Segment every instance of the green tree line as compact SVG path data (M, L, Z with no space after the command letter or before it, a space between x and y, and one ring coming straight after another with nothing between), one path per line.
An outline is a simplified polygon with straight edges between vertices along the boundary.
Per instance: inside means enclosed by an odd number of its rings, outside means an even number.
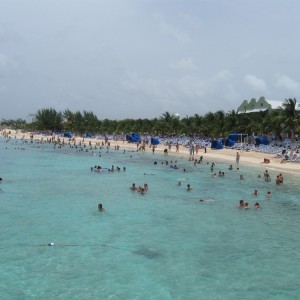
M143 134L148 133L152 135L166 134L173 135L191 135L215 137L227 136L231 132L241 132L250 135L254 134L261 135L274 135L277 139L283 136L287 136L293 139L300 133L300 112L296 108L297 103L296 99L289 98L284 100L283 109L270 110L251 113L245 113L237 114L234 109L226 113L222 110L214 112L209 112L203 115L196 114L179 118L178 115L167 112L163 113L160 117L152 119L134 119L112 120L107 119L99 120L93 112L83 111L79 111L73 112L68 109L64 111L60 112L52 108L46 108L38 110L31 123L21 120L2 120L1 124L26 130L53 131L70 131L74 133L83 134L87 133L96 134L102 134L113 133L118 134L136 132Z

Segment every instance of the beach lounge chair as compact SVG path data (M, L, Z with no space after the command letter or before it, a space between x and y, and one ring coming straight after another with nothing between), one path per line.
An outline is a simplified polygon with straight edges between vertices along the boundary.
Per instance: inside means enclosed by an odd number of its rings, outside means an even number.
M294 154L293 155L291 158L287 159L288 162L297 162L297 160L298 158L296 153Z

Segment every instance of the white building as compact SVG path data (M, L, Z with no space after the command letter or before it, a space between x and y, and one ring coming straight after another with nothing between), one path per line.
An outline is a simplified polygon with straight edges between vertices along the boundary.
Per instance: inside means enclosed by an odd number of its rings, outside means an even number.
M238 107L237 112L237 114L248 113L258 112L263 111L275 109L284 109L283 104L285 101L270 100L266 100L264 97L260 97L258 101L254 98L249 101L248 100L244 100L242 104ZM300 110L300 103L296 103L296 110Z

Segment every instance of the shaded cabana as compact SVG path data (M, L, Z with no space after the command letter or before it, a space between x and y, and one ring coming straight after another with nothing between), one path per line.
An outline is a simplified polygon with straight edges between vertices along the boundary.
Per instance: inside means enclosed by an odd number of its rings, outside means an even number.
M158 138L156 138L152 137L151 140L151 145L156 145L160 144L160 142Z
M220 150L218 149L223 149L223 146L221 141L219 140L213 140L211 143L211 149Z
M135 133L130 134L126 135L126 140L129 142L133 143L140 142L141 139L139 134Z
M236 143L243 143L244 141L248 136L247 134L240 133L236 133L232 132L234 133L230 133L228 139L229 139L235 142Z
M65 132L64 135L64 137L71 138L74 136L70 133L72 132Z
M255 137L255 142L257 146L262 145L260 144L264 145L268 145L269 143L269 142L266 137L260 136L255 136L254 139Z

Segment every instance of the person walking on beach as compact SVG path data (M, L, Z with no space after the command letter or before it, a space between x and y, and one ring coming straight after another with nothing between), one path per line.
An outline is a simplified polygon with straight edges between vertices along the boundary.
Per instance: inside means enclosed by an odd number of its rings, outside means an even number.
M236 163L239 164L240 156L239 152L237 152L236 155Z

